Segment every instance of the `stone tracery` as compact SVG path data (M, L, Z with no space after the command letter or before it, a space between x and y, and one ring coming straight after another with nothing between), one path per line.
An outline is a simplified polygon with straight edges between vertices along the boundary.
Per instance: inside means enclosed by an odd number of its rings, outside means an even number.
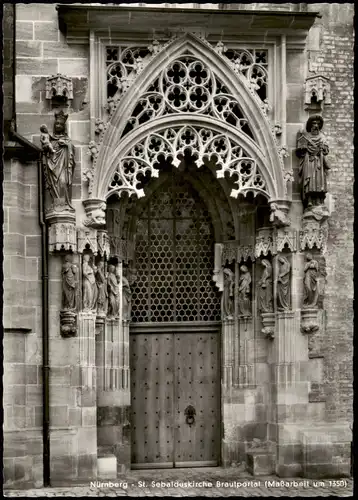
M123 136L131 130L154 118L169 114L186 112L204 114L225 121L238 128L251 137L253 136L248 119L244 116L237 100L217 78L207 64L194 55L186 54L176 59L166 66L154 83L140 96L123 132Z
M222 178L227 174L233 177L233 181L237 188L232 190L231 196L235 198L240 194L251 192L255 195L260 193L269 197L265 181L258 168L256 160L250 156L243 148L235 144L225 135L203 127L189 126L167 128L162 132L151 133L144 139L133 146L120 161L112 178L108 189L107 198L114 193L120 194L126 191L129 195L136 194L139 198L145 195L140 183L148 173L153 177L159 177L158 165L162 160L172 160L174 166L178 167L181 162L181 158L186 152L195 156L198 169L207 160L215 159L218 167L222 167L216 173L218 178Z

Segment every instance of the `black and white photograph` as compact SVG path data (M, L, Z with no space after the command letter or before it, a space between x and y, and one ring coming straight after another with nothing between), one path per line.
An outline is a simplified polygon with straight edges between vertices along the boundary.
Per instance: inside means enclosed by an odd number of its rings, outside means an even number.
M321 497L349 497L353 495L353 433L354 76L354 3L96 3L67 1L34 3L6 2L2 4L3 104L3 404L3 496L8 497Z

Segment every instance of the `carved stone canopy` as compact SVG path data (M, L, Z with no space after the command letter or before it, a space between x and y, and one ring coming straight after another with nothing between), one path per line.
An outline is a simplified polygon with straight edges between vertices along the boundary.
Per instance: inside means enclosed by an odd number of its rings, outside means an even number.
M70 101L73 100L73 84L71 78L61 74L57 74L47 78L46 81L46 99L51 100L55 98L60 98L66 101Z
M324 101L325 106L331 104L331 97L330 82L328 78L320 74L308 77L305 82L305 104L308 105L314 104L316 103L322 106Z

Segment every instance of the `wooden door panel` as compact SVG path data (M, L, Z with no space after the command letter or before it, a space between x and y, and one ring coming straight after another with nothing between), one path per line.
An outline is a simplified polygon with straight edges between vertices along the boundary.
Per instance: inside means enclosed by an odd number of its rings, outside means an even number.
M133 468L168 467L173 467L173 360L173 334L131 334L131 363L132 419L132 460Z
M180 467L200 465L213 466L218 465L220 444L220 370L218 340L220 336L216 333L183 333L174 335L174 348L174 400L175 438L175 466ZM190 405L195 408L195 423L191 426L186 423L185 409Z

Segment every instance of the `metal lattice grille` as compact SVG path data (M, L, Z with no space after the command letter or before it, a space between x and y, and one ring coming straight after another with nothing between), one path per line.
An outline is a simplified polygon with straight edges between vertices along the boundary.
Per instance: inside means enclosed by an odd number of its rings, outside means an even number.
M213 234L211 220L205 206L187 181L174 177L151 197L137 222L136 251L136 261L137 277L133 292L132 307L132 322L201 321L220 321L220 299L212 281L213 261Z

